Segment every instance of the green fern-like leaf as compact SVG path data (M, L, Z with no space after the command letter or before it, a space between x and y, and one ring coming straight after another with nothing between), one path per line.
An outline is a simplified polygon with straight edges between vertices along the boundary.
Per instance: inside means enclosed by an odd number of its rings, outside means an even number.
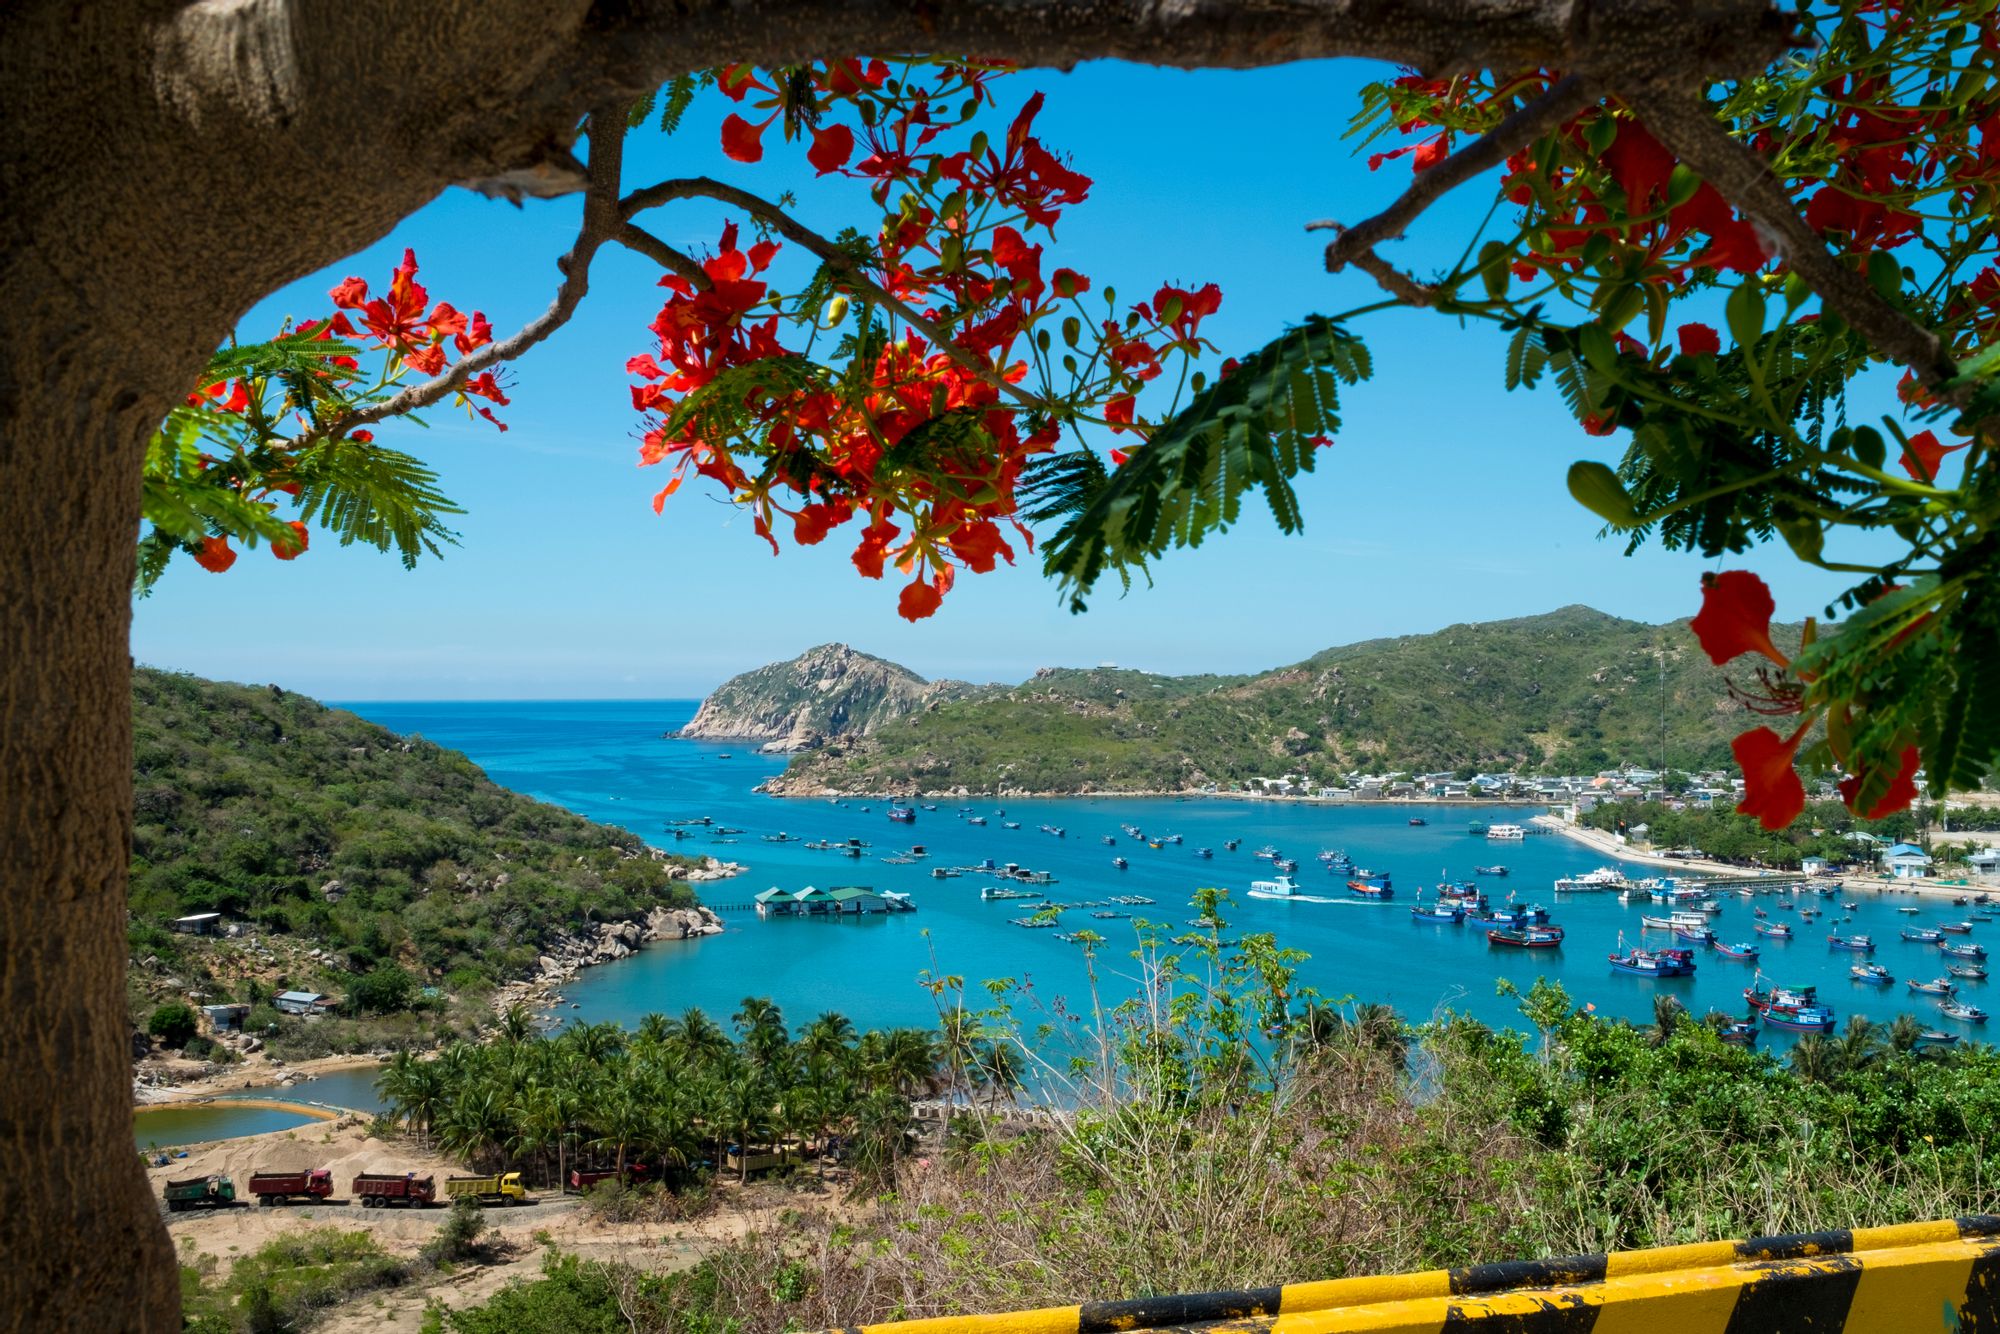
M1029 517L1064 520L1044 550L1044 569L1066 590L1072 608L1080 611L1097 580L1111 571L1126 585L1153 559L1171 548L1196 546L1211 532L1226 530L1240 518L1243 498L1253 488L1261 491L1281 532L1297 532L1304 522L1291 478L1313 467L1313 437L1338 432L1339 385L1357 383L1373 371L1365 346L1339 326L1316 315L1247 358L1228 376L1201 391L1181 414L1155 432L1114 474L1066 455L1037 467L1030 476Z
M666 87L660 110L659 128L664 133L671 134L676 131L700 87L714 82L714 72L704 71L698 74L684 74L676 76Z

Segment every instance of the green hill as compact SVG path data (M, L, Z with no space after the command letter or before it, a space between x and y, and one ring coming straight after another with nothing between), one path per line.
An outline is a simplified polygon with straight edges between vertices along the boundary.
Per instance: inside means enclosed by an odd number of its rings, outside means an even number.
M370 974L472 994L536 971L538 955L587 924L643 918L653 909L692 906L685 859L654 852L632 835L496 786L465 756L277 688L239 686L141 668L135 675L135 824L130 886L130 944L140 984L173 970L187 990L250 999L256 986L284 985L345 995ZM218 911L238 932L214 939L171 933L175 917ZM154 997L163 986L134 985Z
M1662 666L1664 662L1665 762L1680 769L1721 765L1746 716L1728 695L1724 674L1703 657L1684 621L1654 627L1574 605L1548 614L1330 648L1299 664L1252 676L1163 677L1130 670L1047 669L1017 687L946 702L858 737L798 756L773 788L782 792L1008 790L1037 792L1180 791L1291 772L1329 781L1350 770L1518 769L1551 773L1587 773L1622 763L1652 765L1661 761ZM1797 628L1778 627L1779 642L1797 642Z

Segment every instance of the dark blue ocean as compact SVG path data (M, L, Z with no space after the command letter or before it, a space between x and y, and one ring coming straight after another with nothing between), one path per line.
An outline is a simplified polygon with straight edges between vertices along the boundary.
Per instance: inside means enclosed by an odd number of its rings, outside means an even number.
M750 911L724 911L727 933L695 942L651 944L635 959L587 971L569 988L563 1019L624 1021L698 1005L725 1022L746 995L770 996L795 1025L832 1009L867 1027L935 1023L935 1002L918 981L923 972L1029 980L1042 1004L1086 996L1080 948L1008 923L1025 905L978 898L985 877L933 880L931 866L1013 861L1057 876L1050 896L1065 902L1133 892L1157 901L1133 912L1175 924L1192 915L1188 897L1201 885L1233 889L1226 935L1268 930L1309 955L1301 977L1325 996L1388 1004L1415 1020L1449 1007L1496 1024L1522 1025L1514 1000L1495 994L1501 976L1525 989L1539 975L1555 978L1601 1015L1649 1020L1655 995L1668 990L1697 1014L1712 1007L1743 1014L1742 992L1759 966L1701 953L1695 977L1660 982L1612 973L1605 958L1620 940L1641 944L1639 913L1664 911L1636 897L1626 906L1609 894L1554 896L1552 880L1602 865L1598 853L1555 835L1502 843L1467 834L1469 820L1526 822L1536 809L1427 808L1428 826L1410 827L1408 809L1362 809L1214 799L1083 799L1004 802L1019 830L1003 829L993 798L940 802L910 826L889 822L883 801L778 800L751 791L784 761L727 745L664 738L692 716L694 701L359 703L342 705L389 728L463 751L499 784L632 831L658 846L746 863L747 874L703 887L707 902L740 905L768 886L863 884L912 894L919 911L885 918L760 920ZM1851 915L1830 898L1820 919L1801 923L1767 896L1753 901L1798 933L1789 943L1753 935L1752 900L1729 895L1714 928L1722 941L1756 940L1767 981L1818 985L1841 1019L1856 1012L1885 1022L1904 1010L1946 1029L1930 1000L1906 993L1903 982L1944 973L1936 948L1898 940L1901 927L1964 916L1941 899L1859 892ZM1413 924L1407 911L1415 890L1498 861L1511 871L1487 889L1548 905L1568 936L1559 951L1490 948L1480 927ZM1325 905L1241 898L1250 881L1272 874L1251 852L1269 843L1298 860L1305 890L1342 899ZM1093 920L1086 911L1064 914L1063 929L1090 928L1109 938L1098 965L1112 1000L1131 991L1133 922ZM1346 899L1342 883L1314 860L1321 848L1344 848L1358 864L1393 873L1398 895L1386 904ZM1855 955L1828 949L1829 926L1851 916L1838 930L1872 935L1896 985L1883 989L1850 980ZM862 838L874 845L862 861L759 839L780 830L809 840ZM676 843L666 822L703 815L746 832L724 844L708 831ZM1186 840L1154 851L1120 833L1123 823ZM876 858L921 842L930 859L903 867ZM971 827L955 812L967 804L990 823ZM1786 1034L1765 1032L1763 1045L1789 1045ZM1977 1004L1986 983L1968 983L1965 994ZM1037 832L1043 823L1065 827L1066 838ZM1211 862L1193 856L1200 845L1215 849Z

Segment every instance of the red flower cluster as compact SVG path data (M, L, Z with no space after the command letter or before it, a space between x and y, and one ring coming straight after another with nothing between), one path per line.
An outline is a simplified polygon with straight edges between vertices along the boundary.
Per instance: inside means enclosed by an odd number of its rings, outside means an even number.
M350 275L328 292L339 312L316 327L321 337L359 337L364 329L392 358L392 375L398 361L428 378L442 374L450 362L446 341L462 356L492 341L492 328L483 312L474 311L469 317L443 301L430 308L428 291L416 281L418 266L413 250L406 249L402 262L393 272L387 294L371 299L367 281ZM476 396L504 406L509 402L490 371L474 378L463 387L455 399L504 431L508 428L489 409L472 401ZM361 320L360 330L347 318L346 311L354 311ZM340 358L335 360L353 370L352 358Z
M1087 198L1091 185L1033 132L1044 98L1031 95L996 143L981 134L955 150L944 139L993 98L987 86L999 71L963 66L913 67L893 78L880 62L818 65L807 80L821 106L804 155L816 172L866 181L884 213L862 272L901 307L885 309L864 284L848 284L831 300L775 290L770 271L781 248L768 239L746 246L729 223L697 284L674 274L660 280L669 295L652 325L656 348L628 360L634 407L649 419L640 447L641 466L673 461L674 475L652 500L657 513L690 472L715 480L755 513L754 530L776 550L781 519L799 545L819 544L837 527L860 521L851 561L863 576L880 579L891 566L907 577L897 609L912 621L935 614L959 569L987 573L1032 537L1017 521L1015 491L1026 460L1055 446L1065 417L1145 434L1135 395L1170 362L1212 350L1199 331L1221 303L1219 288L1166 286L1126 311L1085 312L1092 279L1065 267L1047 272L1044 241L1066 208ZM733 114L722 128L726 153L754 161L783 108L777 80L738 68L721 76L726 95L770 110L760 124ZM791 329L833 329L845 365L813 363L785 343ZM1051 323L1061 322L1070 382L1058 387L1051 366ZM849 106L866 110L849 124L828 115Z
M1796 755L1811 728L1830 707L1824 703L1808 706L1804 690L1781 687L1762 696L1741 696L1761 712L1801 715L1789 737L1763 725L1737 736L1731 747L1744 778L1745 795L1737 812L1756 817L1767 830L1784 829L1804 811L1807 795L1795 768ZM1748 571L1728 571L1703 578L1703 604L1689 625L1711 661L1720 667L1747 653L1762 656L1782 672L1792 668L1791 660L1774 646L1769 630L1776 603L1761 578ZM1856 772L1837 786L1849 809L1871 820L1908 808L1916 796L1915 775L1920 762L1916 747L1905 747L1898 756L1898 771L1884 795L1865 811L1856 809L1872 761L1866 756L1835 755L1841 762L1853 758Z

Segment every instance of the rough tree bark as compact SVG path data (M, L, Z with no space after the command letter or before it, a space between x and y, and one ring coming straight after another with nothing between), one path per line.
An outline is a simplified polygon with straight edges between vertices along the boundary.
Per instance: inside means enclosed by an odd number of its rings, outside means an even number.
M370 243L454 181L532 182L571 144L586 107L641 93L670 74L735 61L781 63L834 54L930 49L1059 66L1103 55L1178 66L1246 66L1347 53L1442 71L1471 67L1732 68L1784 26L1764 0L1152 0L739 0L735 3L559 0L201 0L94 0L87 4L21 0L0 16L0 530L0 1056L0 1323L98 1330L178 1328L174 1257L130 1147L129 1063L123 993L125 890L130 825L129 598L144 440L238 318L262 295Z

